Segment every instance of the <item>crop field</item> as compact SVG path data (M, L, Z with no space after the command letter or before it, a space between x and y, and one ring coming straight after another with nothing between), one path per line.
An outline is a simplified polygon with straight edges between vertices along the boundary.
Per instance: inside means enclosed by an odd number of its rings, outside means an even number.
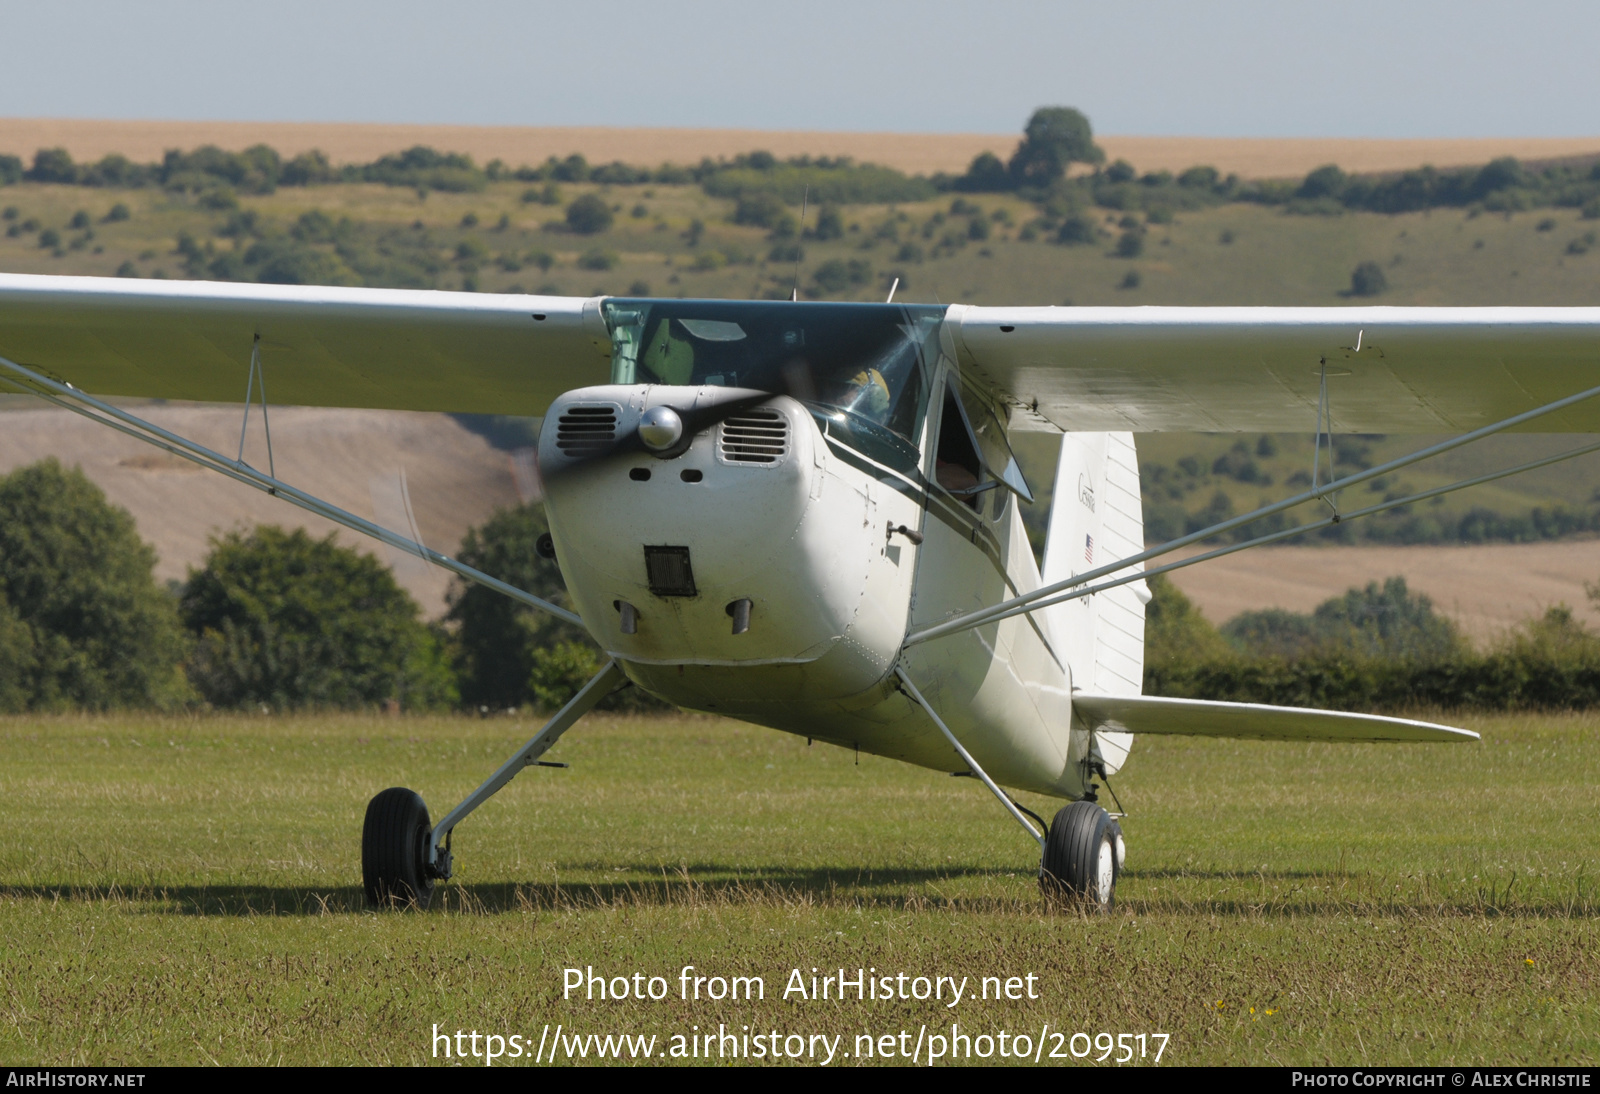
M335 163L363 161L415 144L468 153L483 164L497 157L511 163L534 163L579 153L593 163L686 164L763 149L783 158L800 155L846 156L912 173L960 173L980 151L1007 157L1018 142L1016 133L890 133L681 128L468 126L454 125L0 118L0 152L28 156L40 147L65 147L79 162L118 152L139 161L158 160L166 150L211 144L235 151L263 142L289 155L320 148ZM1238 138L1098 135L1109 159L1126 158L1145 170L1180 170L1199 162L1250 178L1298 177L1330 161L1352 171L1395 171L1430 163L1436 167L1481 163L1506 155L1535 160L1592 154L1600 149L1600 137L1436 139Z
M1261 547L1172 572L1172 581L1213 622L1222 623L1245 611L1275 608L1304 613L1345 591L1393 576L1403 577L1412 591L1430 597L1436 610L1451 619L1471 641L1483 647L1503 640L1508 633L1561 604L1573 610L1574 618L1591 628L1600 625L1600 604L1588 598L1585 586L1600 579L1600 543L1588 537L1542 543L1421 546Z
M84 716L7 718L0 731L0 1056L16 1064L441 1063L433 1028L527 1037L524 1064L542 1033L654 1035L658 1059L674 1035L727 1029L838 1037L836 1064L864 1063L857 1036L926 1035L1019 1033L1073 1064L1071 1033L1168 1034L1163 1063L1591 1063L1600 1058L1600 902L1596 895L1600 719L1590 715L1468 719L1485 740L1474 746L1337 746L1143 738L1117 783L1130 850L1115 912L1101 918L1046 906L1034 881L1034 847L975 783L705 717L593 718L551 754L571 769L530 771L456 831L457 874L426 912L369 912L361 906L358 840L365 800L389 784L418 788L438 817L533 729L532 719ZM863 967L888 975L971 978L961 1003L784 998L791 976ZM563 969L592 967L598 976L660 976L671 989L664 1001L562 999ZM680 1000L680 968L710 977L762 977L764 999ZM1034 999L974 999L982 977L1033 977Z

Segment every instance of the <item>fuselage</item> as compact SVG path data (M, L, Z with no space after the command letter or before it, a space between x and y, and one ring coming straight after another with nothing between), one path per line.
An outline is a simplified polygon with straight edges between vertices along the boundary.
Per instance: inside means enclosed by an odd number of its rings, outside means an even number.
M622 346L613 384L567 392L550 409L539 445L551 532L569 596L595 638L638 686L678 706L711 712L936 769L961 772L966 767L924 712L895 686L900 663L985 771L1005 785L1063 797L1082 796L1089 735L1073 729L1068 665L1043 617L1024 615L905 649L907 631L1035 589L1041 580L1012 489L999 481L1002 419L961 381L939 322L904 322L903 360L840 367L856 387L829 388L832 365L808 363L814 376L797 379L795 362L778 363L782 383L760 383L761 369L731 367L730 344L757 356L760 338L825 339L801 327L810 308L778 315L797 330L765 331L773 305L721 306L714 321L680 303L677 311L639 321ZM637 442L639 419L655 407L669 407L690 425L682 442L663 454ZM688 369L674 359L699 349L694 332L708 333L706 358L724 362ZM657 383L668 368L692 383Z

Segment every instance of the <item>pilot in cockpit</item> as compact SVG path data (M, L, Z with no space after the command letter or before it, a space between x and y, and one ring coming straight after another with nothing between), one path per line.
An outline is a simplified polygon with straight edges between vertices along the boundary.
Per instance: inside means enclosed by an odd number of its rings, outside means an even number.
M891 407L890 391L886 380L877 368L866 367L849 379L845 394L839 400L840 405L858 415L881 425L886 423Z

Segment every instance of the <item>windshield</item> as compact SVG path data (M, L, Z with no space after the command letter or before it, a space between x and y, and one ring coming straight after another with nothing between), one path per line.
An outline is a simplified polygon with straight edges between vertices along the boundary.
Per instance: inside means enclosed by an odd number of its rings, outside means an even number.
M916 468L930 372L938 353L937 329L944 315L943 307L823 303L607 299L602 306L613 341L612 383L742 387L788 395L812 407L830 435L885 464L907 470Z

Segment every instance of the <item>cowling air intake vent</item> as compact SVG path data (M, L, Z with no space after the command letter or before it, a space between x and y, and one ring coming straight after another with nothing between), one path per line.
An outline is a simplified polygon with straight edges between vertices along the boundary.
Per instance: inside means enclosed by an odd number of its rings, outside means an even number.
M653 594L660 597L693 597L698 595L691 564L689 547L685 546L648 546L644 547L647 577L650 589Z
M565 455L577 457L602 452L611 447L615 439L618 413L614 407L599 405L573 405L563 411L558 419L556 447Z
M774 464L787 453L789 424L787 418L776 410L757 408L726 418L721 424L720 453L725 462L748 464Z

